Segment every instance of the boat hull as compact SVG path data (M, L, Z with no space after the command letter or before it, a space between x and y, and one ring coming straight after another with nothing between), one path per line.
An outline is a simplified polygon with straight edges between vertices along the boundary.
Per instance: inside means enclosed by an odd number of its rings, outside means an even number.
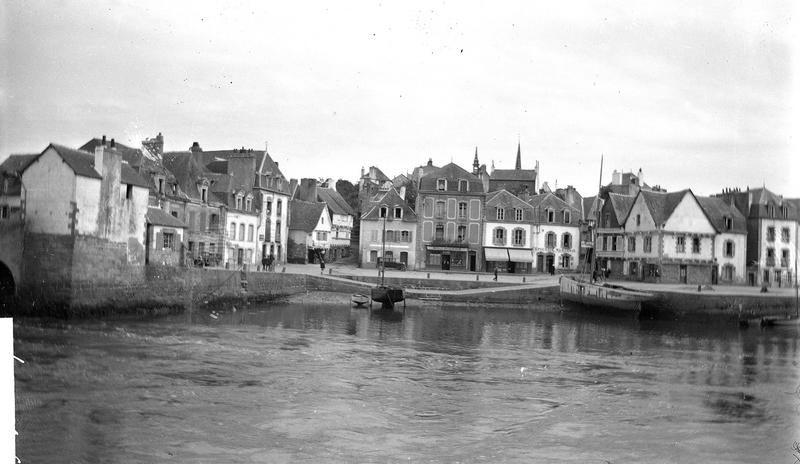
M562 299L587 306L627 311L640 311L644 303L656 299L653 294L615 286L595 284L570 277L563 276L560 280L560 294Z
M393 307L396 302L404 301L404 292L403 288L383 286L379 286L371 289L371 297L372 301L379 302L385 307Z
M370 299L370 297L366 295L360 294L353 294L351 298L352 304L358 307L361 307L369 303Z

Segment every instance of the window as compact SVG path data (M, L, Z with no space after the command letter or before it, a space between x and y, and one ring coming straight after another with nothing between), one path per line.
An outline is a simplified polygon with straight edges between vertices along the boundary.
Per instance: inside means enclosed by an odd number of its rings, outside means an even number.
M515 208L514 212L515 214L515 220L518 221L518 222L523 220L524 214L522 209Z
M171 215L176 218L178 218L178 212L176 211L171 211Z
M252 242L254 239L254 229L253 225L248 225L248 233L247 238L248 236L248 241Z
M781 209L781 215L783 219L787 219L788 217L788 208L785 206L781 206L780 211Z
M437 191L445 191L447 186L447 184L446 179L437 179L436 188Z
M685 245L686 237L684 236L677 236L676 239L676 252L679 253L684 253L685 251Z
M160 178L157 179L158 185L158 192L160 193L164 193L164 179Z
M636 241L635 237L628 237L628 252L635 252L636 250Z
M735 268L732 264L727 264L722 267L722 280L729 281L730 281L734 280L735 272Z
M459 179L458 182L458 191L463 192L469 191L468 190L468 183L467 181L463 179Z
M638 262L634 261L629 263L629 275L633 276L637 276L639 271L638 270Z
M546 247L549 248L555 248L556 246L556 234L552 232L548 232L546 236Z
M240 224L239 227L239 239L240 241L244 241L245 239L245 226L244 224Z
M410 231L402 231L401 234L401 241L404 242L410 242L411 240L411 235Z
M782 242L787 243L790 241L790 232L789 228L782 228L781 231L781 238Z
M212 243L214 242L210 243L209 244L208 248L210 253L215 253L216 249L216 243ZM201 244L202 246L202 243Z
M281 199L277 199L276 204L276 213L279 217L282 213L282 201Z
M643 246L643 251L647 253L653 252L652 251L652 237L648 235L644 237Z
M565 224L569 224L571 221L571 215L569 211L565 210L563 212L563 223Z
M732 228L732 222L733 224L732 218L728 216L725 216L723 217L725 229L727 230L731 230Z
M266 202L266 214L267 216L271 216L272 210L272 200L270 199L269 198Z
M496 211L496 218L499 222L500 221L504 220L505 212L506 211L502 208L497 208Z
M210 216L209 223L209 229L216 230L219 226L219 216L216 214L212 213Z
M401 219L403 215L403 211L401 207L395 207L394 210L394 218L397 219Z
M611 214L608 213L604 214L604 219L603 223L606 228L610 227L610 215Z
M248 197L245 201L245 210L247 211L251 211L252 209L252 198Z
M378 230L372 230L370 234L370 241L373 242L378 242Z
M782 250L781 259L781 267L788 267L789 263L789 249L784 249Z
M616 236L612 236L610 237L611 241L611 251L617 251L617 238Z
M513 232L513 244L516 246L524 246L525 244L525 231L522 229L515 229Z
M555 221L554 216L555 212L552 210L548 210L550 209L546 210L547 218L548 223L552 223Z
M235 223L231 223L230 225L229 234L230 239L232 239L232 240L236 238L236 225Z
M701 239L698 237L693 237L692 240L692 254L696 254L700 253Z
M7 219L9 216L9 208L7 205L3 205L1 206L0 207L0 219Z
M571 266L572 258L571 260L571 255L567 254L563 254L561 257L561 267L564 268L570 268Z
M133 198L133 186L130 184L126 184L126 191L125 198L129 200Z
M382 206L381 205L379 212L379 218L387 218L388 216L388 207Z
M728 240L724 242L723 249L723 253L725 257L733 257L735 251L734 242L730 240Z
M242 210L243 202L243 196L241 195L237 195L235 199L235 208L239 210Z
M773 248L767 248L767 252L766 263L767 266L774 266L775 264L775 249Z
M641 224L641 216L642 215L638 214L636 216L636 226L640 226Z
M321 231L317 231L316 235L317 239L317 241L327 241L327 232Z
M388 242L394 242L395 240L395 234L393 230L387 230L385 233L385 241Z
M775 228L773 227L768 227L767 230L767 241L773 242L774 240L775 242Z
M436 224L435 235L435 240L443 240L444 236L444 227L442 224L438 224L437 226Z
M602 239L602 249L603 251L607 251L608 249L608 245L607 241L608 237L607 236L603 236Z
M172 233L164 232L162 236L163 236L163 249L173 249L174 247L174 234Z
M467 217L467 203L465 202L459 202L458 205L458 218L463 219Z
M496 245L505 245L505 229L503 228L496 228L494 229L493 240L493 244Z
M207 202L208 200L207 194L208 190L207 187L202 187L201 190L201 201L203 202Z
M443 201L437 201L435 205L435 217L438 218L443 218L445 214L445 202Z
M459 225L457 229L457 239L458 241L462 241L466 240L466 236L467 230L466 226L462 225Z
M171 184L171 186L172 194L175 195L177 194L177 188L178 188L177 184Z
M567 249L571 249L572 245L572 239L571 234L565 232L562 236L562 248Z

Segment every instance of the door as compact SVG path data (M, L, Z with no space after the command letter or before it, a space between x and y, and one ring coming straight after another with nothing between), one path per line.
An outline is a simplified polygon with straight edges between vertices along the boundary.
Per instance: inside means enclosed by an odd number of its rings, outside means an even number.
M471 271L475 271L476 269L476 265L477 261L475 252L470 252L469 255L469 270Z
M451 258L449 254L442 254L441 259L441 269L444 270L450 270L450 262Z
M553 273L554 271L554 267L555 259L553 254L547 254L545 258L546 272Z
M377 250L371 250L370 253L369 262L373 262L377 264L378 259L377 258Z
M687 266L685 265L680 265L679 274L679 281L684 284L687 283Z
M544 257L542 254L538 254L537 257L537 272L544 272Z
M408 264L408 253L406 252L400 252L400 262L406 265Z
M763 273L763 281L762 283L766 285L769 285L769 280L770 282L769 275L769 270L764 270Z
M244 249L240 248L238 248L237 251L237 266L241 266L243 263Z
M718 283L718 266L713 266L712 269L712 275L711 277L712 285L717 285Z

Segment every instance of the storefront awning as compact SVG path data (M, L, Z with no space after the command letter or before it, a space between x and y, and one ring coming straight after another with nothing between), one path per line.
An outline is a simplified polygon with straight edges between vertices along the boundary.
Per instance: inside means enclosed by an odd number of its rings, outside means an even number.
M514 262L523 263L531 263L534 261L533 256L530 250L524 249L508 249L509 257L510 261Z
M485 261L501 262L505 262L509 261L508 248L484 248Z

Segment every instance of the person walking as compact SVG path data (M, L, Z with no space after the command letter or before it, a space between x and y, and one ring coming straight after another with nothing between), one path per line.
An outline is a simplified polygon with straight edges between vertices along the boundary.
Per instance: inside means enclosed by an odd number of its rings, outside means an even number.
M262 258L261 262L262 266L262 271L266 272L268 269L269 261L266 255L265 254Z
M498 280L498 270L495 266L494 273L494 275L493 280L496 281Z
M321 275L324 274L325 267L325 263L323 259L320 259L320 263Z

